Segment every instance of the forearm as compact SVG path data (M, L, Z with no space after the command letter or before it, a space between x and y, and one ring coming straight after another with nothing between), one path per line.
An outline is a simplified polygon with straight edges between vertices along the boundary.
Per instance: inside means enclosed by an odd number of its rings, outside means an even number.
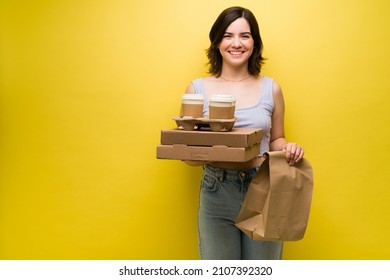
M281 138L277 138L270 142L270 151L282 151L286 146L288 142L287 141L284 137L279 137Z

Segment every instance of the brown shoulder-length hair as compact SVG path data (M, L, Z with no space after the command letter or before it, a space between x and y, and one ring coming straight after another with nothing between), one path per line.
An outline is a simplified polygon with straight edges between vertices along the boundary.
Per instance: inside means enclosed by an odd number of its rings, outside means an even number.
M261 71L261 66L264 62L265 59L262 55L263 45L258 24L254 14L249 10L245 8L236 6L225 9L221 14L220 14L214 23L209 33L210 47L206 51L208 59L209 73L220 77L222 70L222 57L219 50L219 46L227 28L232 22L239 18L245 18L249 24L252 37L254 41L254 50L248 62L248 72L254 76L258 76Z

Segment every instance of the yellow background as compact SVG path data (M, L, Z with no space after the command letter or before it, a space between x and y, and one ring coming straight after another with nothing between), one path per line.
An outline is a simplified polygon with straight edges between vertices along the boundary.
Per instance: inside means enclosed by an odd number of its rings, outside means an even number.
M205 50L208 46L208 32L217 15L226 7L237 4L250 8L258 18L265 46L266 63L262 73L276 79L282 86L286 103L286 133L289 140L302 144L314 169L315 185L311 215L305 239L286 243L284 257L288 259L390 259L390 179L389 127L390 59L390 2L385 0L364 1L360 0L211 1L153 0L136 1L114 0L26 1L1 1L0 10L0 259L197 259L197 218L198 192L201 168L192 168L178 161L155 159L161 129L175 127L171 117L178 115L180 97L190 80L207 74Z

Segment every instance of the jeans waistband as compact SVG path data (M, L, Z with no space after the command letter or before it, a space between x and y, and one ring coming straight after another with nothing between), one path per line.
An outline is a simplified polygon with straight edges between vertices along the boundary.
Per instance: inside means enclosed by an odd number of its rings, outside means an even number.
M213 173L214 176L221 181L225 178L230 179L236 179L239 177L242 179L247 178L251 178L256 174L259 169L259 167L255 167L250 169L242 170L235 170L225 169L214 167L209 165L205 165L204 168L207 171Z

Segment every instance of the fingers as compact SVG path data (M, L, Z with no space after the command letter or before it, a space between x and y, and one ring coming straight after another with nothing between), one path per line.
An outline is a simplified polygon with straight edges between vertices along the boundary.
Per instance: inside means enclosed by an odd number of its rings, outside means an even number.
M299 145L295 143L287 143L284 149L286 153L286 159L289 164L289 165L293 165L299 161L303 158L304 152L303 148Z

